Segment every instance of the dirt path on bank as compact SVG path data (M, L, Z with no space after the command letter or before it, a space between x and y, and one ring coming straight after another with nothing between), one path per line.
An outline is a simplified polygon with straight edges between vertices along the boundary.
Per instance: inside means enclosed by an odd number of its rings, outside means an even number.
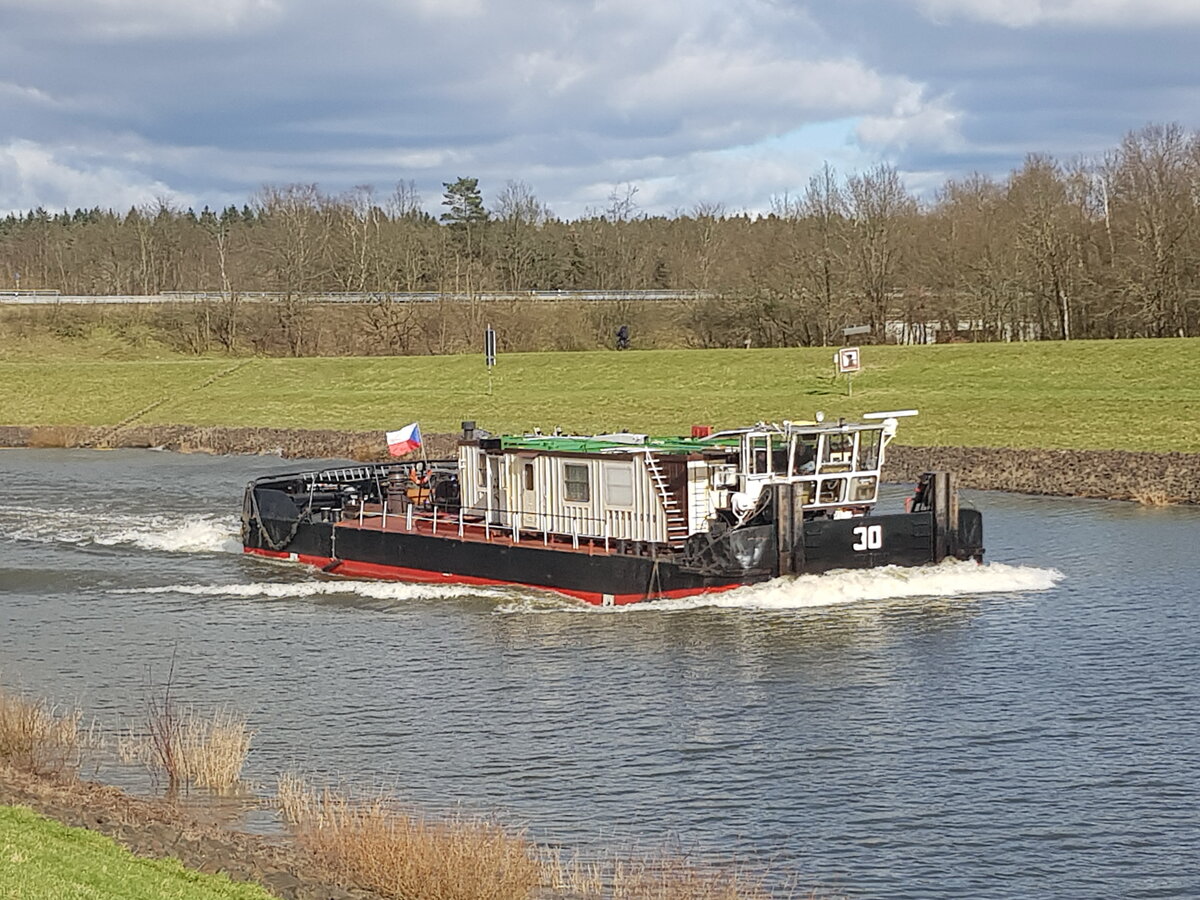
M1019 450L999 448L923 447L894 445L889 450L886 478L895 482L914 481L923 472L942 468L957 473L961 487L1060 496L1140 501L1144 503L1200 503L1200 454L1080 450ZM159 447L173 451L227 454L273 454L289 458L347 458L366 461L387 459L383 433L293 429L132 425L124 428L60 426L0 426L0 447ZM425 452L432 458L455 455L456 434L425 434Z

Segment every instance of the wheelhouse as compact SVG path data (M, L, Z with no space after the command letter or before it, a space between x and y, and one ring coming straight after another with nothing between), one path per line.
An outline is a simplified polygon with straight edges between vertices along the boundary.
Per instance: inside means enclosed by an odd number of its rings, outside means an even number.
M461 504L467 515L482 517L492 525L548 535L642 541L678 545L690 534L707 531L716 523L737 526L751 519L768 486L784 483L797 485L806 518L866 516L878 500L879 478L887 445L897 430L894 414L875 414L875 419L857 423L787 422L714 433L696 426L691 437L663 438L624 433L586 436L538 433L490 437L467 430L459 446L458 462Z

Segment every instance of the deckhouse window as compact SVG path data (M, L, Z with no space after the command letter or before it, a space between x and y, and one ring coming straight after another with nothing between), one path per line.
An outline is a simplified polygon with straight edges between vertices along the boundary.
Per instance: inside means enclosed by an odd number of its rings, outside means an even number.
M579 464L565 463L563 467L565 494L565 500L572 502L590 502L590 486L589 469L586 464Z
M604 463L603 469L605 502L606 506L612 507L631 508L633 504L633 469L632 464L623 462Z

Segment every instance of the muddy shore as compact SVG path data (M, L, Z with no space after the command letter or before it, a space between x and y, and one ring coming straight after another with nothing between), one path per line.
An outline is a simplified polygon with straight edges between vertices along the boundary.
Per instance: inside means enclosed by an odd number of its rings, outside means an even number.
M1020 450L997 448L891 446L886 471L888 481L912 482L923 472L939 468L955 472L962 487L1044 495L1140 501L1147 504L1200 503L1200 454L1083 450ZM386 459L383 433L293 429L131 425L125 428L53 426L0 426L0 447L156 447L175 451L226 454L274 454L287 458L347 458L366 461ZM425 450L431 458L454 455L455 434L425 434Z

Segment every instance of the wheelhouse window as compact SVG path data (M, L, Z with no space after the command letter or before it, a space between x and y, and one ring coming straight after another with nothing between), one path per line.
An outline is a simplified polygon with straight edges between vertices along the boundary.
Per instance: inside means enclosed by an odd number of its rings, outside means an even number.
M854 444L854 434L850 432L833 432L825 435L824 446L824 453L821 461L822 471L849 471L853 460Z
M772 469L772 473L781 474L788 472L788 445L785 440L784 442L773 442L771 453Z
M859 432L859 458L858 469L862 471L876 470L879 466L882 435L881 429Z
M863 501L872 502L876 499L877 487L877 478L874 476L862 476L854 479L854 486L852 492L854 501Z
M570 502L578 502L585 503L590 501L590 478L589 467L585 464L564 463L563 472L565 492L565 499Z
M751 474L770 474L770 460L771 444L770 437L765 435L751 437L750 447L751 451Z
M530 462L525 462L523 469L523 474L524 490L529 492L534 490L534 465Z
M818 501L823 504L838 503L842 502L846 484L846 478L835 478L822 481L820 487Z
M604 464L603 472L604 484L605 504L610 507L631 508L633 504L633 468L632 463L614 462Z
M817 435L801 435L795 439L795 451L793 459L791 474L796 476L812 474L815 470Z

